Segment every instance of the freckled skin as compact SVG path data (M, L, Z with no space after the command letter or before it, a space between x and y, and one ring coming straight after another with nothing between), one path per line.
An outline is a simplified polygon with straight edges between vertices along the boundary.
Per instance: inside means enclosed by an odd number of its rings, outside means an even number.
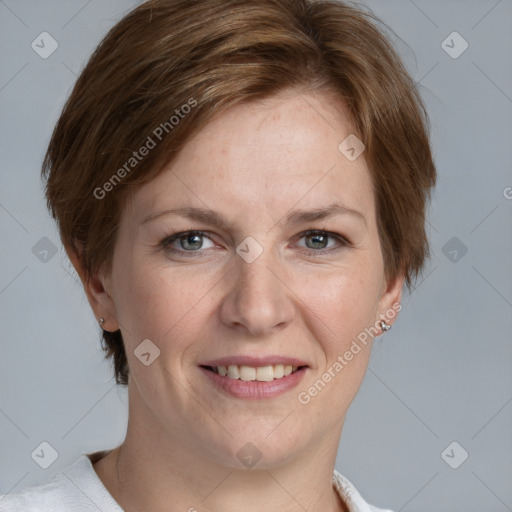
M389 283L385 280L371 180L363 155L351 163L337 147L353 130L344 111L330 96L287 92L267 101L234 107L216 118L191 140L168 169L133 194L122 214L111 274L95 276L87 290L91 305L107 330L121 329L130 367L128 433L122 446L94 465L108 489L126 510L167 510L170 501L181 511L202 503L196 497L211 494L201 505L209 510L302 510L297 501L309 510L346 510L331 488L331 477L346 411L358 391L369 361L371 341L305 406L296 397L311 386L346 352L357 335L372 325L401 298L402 278ZM223 396L197 368L201 361L231 355L261 356L271 354L298 357L310 366L298 388L271 399L251 401ZM219 211L233 229L221 229L173 215L165 215L141 225L143 219L154 212L186 205ZM337 201L363 214L365 221L348 214L318 221L288 226L283 219L291 210L321 208ZM170 235L190 230L206 231L199 254L188 257L178 239L172 245L180 254L161 249L161 241ZM263 253L249 265L236 252L236 247L249 235L263 248ZM160 357L146 367L133 354L143 339L150 339L160 350ZM250 441L263 456L251 471L242 467L236 453ZM343 246L333 237L323 246L311 236L295 237L303 231L323 229L349 239L351 245ZM117 460L121 484L115 476Z

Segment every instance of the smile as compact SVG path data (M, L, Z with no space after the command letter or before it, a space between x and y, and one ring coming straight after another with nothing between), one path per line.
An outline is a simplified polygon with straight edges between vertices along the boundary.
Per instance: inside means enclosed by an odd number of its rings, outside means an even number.
M215 366L202 366L205 368L223 377L235 380L250 381L268 382L288 376L295 372L302 367L279 364L274 365L269 365L258 367L254 367L243 365Z
M208 388L219 392L223 395L240 399L256 400L273 398L290 391L297 387L305 376L308 366L294 366L281 364L260 366L234 365L230 364L217 366L211 365L200 365L199 368L203 375L207 378Z

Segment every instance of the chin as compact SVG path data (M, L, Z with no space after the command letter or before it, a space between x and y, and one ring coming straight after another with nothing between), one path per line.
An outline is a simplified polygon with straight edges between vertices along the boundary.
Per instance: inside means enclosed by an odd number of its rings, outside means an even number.
M217 462L221 461L227 466L234 469L273 469L287 463L295 457L307 443L305 437L306 431L295 424L291 430L290 425L293 414L283 421L287 414L273 420L272 425L266 420L264 426L259 422L261 429L254 425L242 428L238 424L236 434L228 438L224 437L224 441L216 450L218 457ZM229 432L235 432L233 427Z

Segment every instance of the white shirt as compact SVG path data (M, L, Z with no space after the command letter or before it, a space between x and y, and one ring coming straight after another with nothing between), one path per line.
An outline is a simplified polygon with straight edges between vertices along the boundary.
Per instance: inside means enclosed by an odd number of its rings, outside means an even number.
M123 510L107 490L93 468L92 462L101 458L108 452L98 452L91 454L82 454L74 463L57 473L48 484L27 487L18 493L6 495L0 495L0 512L123 512ZM350 481L335 470L333 476L333 486L347 505L350 512L394 512L387 509L381 509L366 503Z

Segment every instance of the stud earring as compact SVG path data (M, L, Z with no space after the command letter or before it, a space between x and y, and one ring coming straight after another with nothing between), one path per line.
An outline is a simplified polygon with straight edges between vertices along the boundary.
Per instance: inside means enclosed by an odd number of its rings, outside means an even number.
M105 318L100 318L99 321L99 325L102 326L105 320L103 319Z
M391 325L388 324L383 320L380 321L380 326L383 332L383 333L389 331L391 329Z

